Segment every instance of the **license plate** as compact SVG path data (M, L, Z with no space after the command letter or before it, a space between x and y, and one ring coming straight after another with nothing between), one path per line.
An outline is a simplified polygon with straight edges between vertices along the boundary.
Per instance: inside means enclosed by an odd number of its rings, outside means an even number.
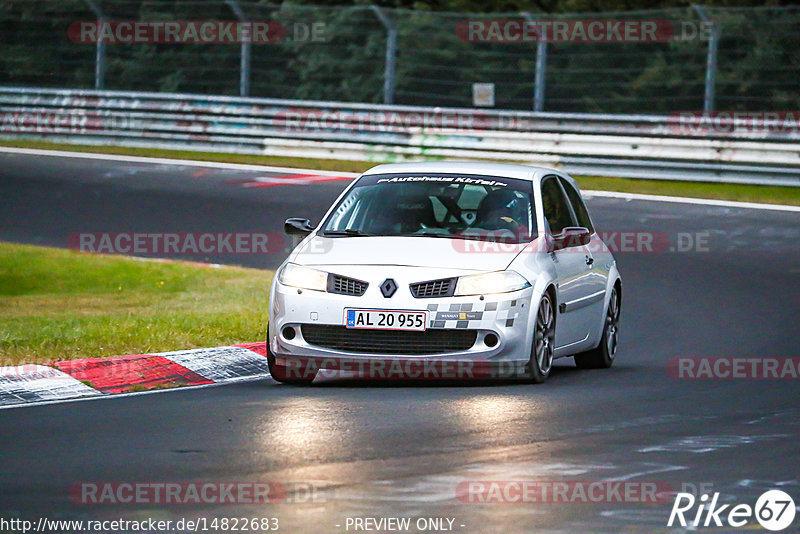
M346 309L345 320L345 324L347 328L381 329L390 330L402 330L425 331L427 323L427 311L421 311L385 310L367 309Z

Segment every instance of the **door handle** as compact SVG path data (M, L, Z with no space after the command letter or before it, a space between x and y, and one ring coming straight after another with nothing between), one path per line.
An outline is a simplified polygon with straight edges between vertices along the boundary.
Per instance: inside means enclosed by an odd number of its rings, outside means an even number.
M592 257L588 256L586 256L586 264L590 266L594 263L594 259Z

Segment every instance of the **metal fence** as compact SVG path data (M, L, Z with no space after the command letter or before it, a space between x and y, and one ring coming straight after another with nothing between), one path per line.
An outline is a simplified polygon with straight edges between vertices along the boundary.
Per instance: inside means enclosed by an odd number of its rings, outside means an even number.
M72 143L355 160L380 162L414 160L459 159L513 161L559 168L577 174L800 186L800 131L784 128L785 117L758 121L759 128L737 128L743 124L734 118L709 122L695 116L613 115L499 111L458 108L436 108L176 94L18 88L0 88L0 138L33 139Z
M561 15L538 13L483 14L380 9L374 6L334 7L265 4L246 0L6 0L0 3L0 84L8 86L84 88L431 106L473 107L476 92L488 98L493 87L495 109L599 113L666 113L688 110L748 110L777 111L800 110L800 7L720 8L696 7L649 11ZM253 33L240 39L217 35L215 39L203 39L202 22L265 23L269 39L258 40ZM653 38L611 31L615 24L624 30L626 24L638 29L658 28ZM171 40L153 33L168 23L179 23L180 39ZM185 33L192 28L202 31L199 38ZM210 27L219 34L221 25Z

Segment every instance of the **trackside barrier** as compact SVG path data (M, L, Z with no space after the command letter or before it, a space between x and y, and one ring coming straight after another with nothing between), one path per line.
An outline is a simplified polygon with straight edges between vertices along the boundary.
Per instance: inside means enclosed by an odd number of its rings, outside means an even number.
M439 108L157 93L0 87L0 139L34 139L67 143L385 162L454 159L509 161L556 167L575 174L660 179L800 186L800 117L766 116L747 124L735 116L722 114L704 118L692 114L658 115L615 115L501 111L459 108Z

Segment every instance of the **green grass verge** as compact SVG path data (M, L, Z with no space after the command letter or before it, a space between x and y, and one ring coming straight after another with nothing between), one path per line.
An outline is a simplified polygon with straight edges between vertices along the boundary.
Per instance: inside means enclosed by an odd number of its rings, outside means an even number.
M611 177L575 176L580 185L584 189L638 193L763 203L794 205L800 205L800 187L789 187L736 184L724 184L701 182L686 182L666 180L647 180ZM54 143L30 140L0 140L0 146L4 146L139 156L267 165L348 172L362 172L377 164L372 162L272 156L238 155L233 154L100 146L89 146Z
M266 339L267 297L273 272L235 267L214 267L180 261L152 261L125 257L96 255L57 249L0 242L0 365L19 365L25 363L50 363L58 360L156 352L225 345Z
M575 177L582 189L624 192L647 194L751 202L790 205L800 205L800 187L765 186L741 184L721 184L705 182L680 182L665 180L648 180L608 177L579 176Z

